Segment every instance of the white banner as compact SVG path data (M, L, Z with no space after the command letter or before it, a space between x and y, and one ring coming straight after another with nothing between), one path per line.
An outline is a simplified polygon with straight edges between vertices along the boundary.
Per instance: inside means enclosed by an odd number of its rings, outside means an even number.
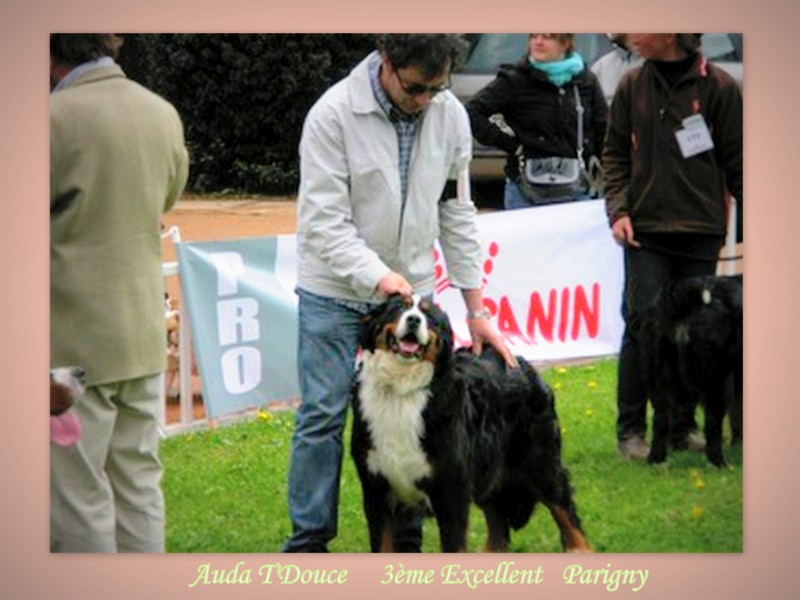
M486 248L484 300L496 326L514 352L532 361L546 361L616 354L619 350L623 325L620 310L624 275L622 249L613 241L607 222L603 199L484 214L478 216L479 230ZM438 281L436 299L449 314L455 330L462 341L468 338L464 308L460 292L449 287L446 277Z

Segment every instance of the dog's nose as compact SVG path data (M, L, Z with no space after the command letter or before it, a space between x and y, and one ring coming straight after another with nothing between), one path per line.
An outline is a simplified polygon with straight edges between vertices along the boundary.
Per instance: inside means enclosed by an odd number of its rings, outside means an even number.
M79 367L74 367L72 370L72 375L77 379L82 382L84 382L86 373L84 369Z
M421 323L420 317L415 315L409 315L406 320L406 324L408 331L412 332L416 331L419 327Z

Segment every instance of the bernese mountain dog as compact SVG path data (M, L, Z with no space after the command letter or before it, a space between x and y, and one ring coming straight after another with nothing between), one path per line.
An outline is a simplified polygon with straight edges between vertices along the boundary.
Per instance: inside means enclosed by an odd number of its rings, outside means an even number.
M74 446L80 438L81 432L81 425L79 419L70 409L77 400L85 394L84 382L85 378L85 371L79 367L59 367L50 370L50 438L52 443L61 446Z
M362 484L364 505L372 552L404 551L394 538L396 519L403 510L437 518L442 552L465 552L470 502L475 502L485 515L488 531L485 551L502 552L508 549L511 529L518 530L528 523L537 502L546 504L559 528L563 550L578 552L592 551L579 521L566 468L561 464L561 440L552 391L523 358L518 369L508 369L498 352L489 347L477 358L468 348L454 352L452 330L447 315L430 300L395 295L365 317L361 330L361 358L353 397L354 417L351 451Z
M644 371L654 411L653 439L648 459L649 463L663 463L667 458L668 446L671 440L671 419L677 414L693 411L699 403L704 407L705 420L706 456L713 465L720 467L726 465L722 447L723 419L728 412L733 444L742 443L743 357L743 278L739 276L730 277L706 276L680 279L666 284L655 302L645 314L640 331L640 345Z

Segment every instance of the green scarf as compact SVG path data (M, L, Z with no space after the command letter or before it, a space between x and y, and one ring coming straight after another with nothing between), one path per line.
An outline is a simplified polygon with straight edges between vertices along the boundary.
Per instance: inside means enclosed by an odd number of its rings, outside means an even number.
M575 76L584 70L585 64L581 55L576 52L572 52L562 60L542 62L538 62L529 56L529 64L534 68L543 72L553 84L559 87L571 80Z

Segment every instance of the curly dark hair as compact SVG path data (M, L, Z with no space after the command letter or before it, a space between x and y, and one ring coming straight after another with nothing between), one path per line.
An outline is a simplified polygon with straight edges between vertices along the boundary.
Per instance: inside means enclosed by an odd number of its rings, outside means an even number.
M386 55L394 68L400 69L412 66L418 68L426 77L433 78L445 72L448 68L452 71L460 67L465 57L468 44L463 35L457 34L380 34L377 39L377 47L379 51Z
M122 42L121 38L115 34L57 34L50 34L50 54L53 59L66 64L76 65L105 56L116 58Z

